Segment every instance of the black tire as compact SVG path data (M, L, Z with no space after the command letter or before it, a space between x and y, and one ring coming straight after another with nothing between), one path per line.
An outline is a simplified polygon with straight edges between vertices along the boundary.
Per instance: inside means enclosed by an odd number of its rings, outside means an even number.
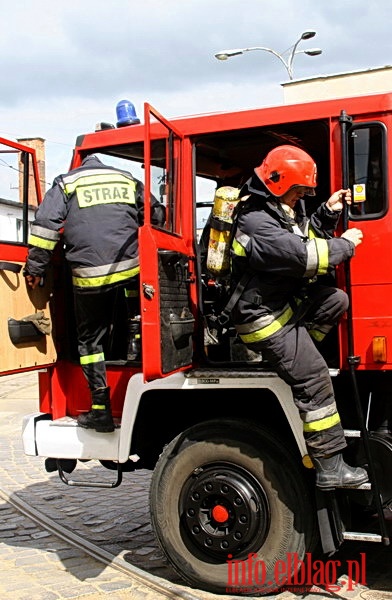
M150 495L150 505L152 525L160 547L174 568L186 582L192 586L216 593L266 594L278 589L283 577L276 577L275 564L280 560L289 565L289 556L302 560L306 552L311 552L317 540L315 512L299 456L287 449L277 437L252 423L227 420L204 422L189 429L172 441L164 450L153 472ZM252 572L258 560L257 574ZM248 556L255 553L251 564Z

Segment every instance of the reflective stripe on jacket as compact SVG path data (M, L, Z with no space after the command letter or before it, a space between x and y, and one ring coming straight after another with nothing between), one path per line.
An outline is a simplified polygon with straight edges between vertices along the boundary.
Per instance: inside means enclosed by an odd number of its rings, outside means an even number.
M133 178L130 173L106 166L96 156L89 156L83 161L82 166L66 174L57 177L37 211L29 240L29 253L25 268L29 274L39 276L43 274L53 251L62 234L66 258L71 267L73 284L78 291L95 291L114 284L126 282L139 273L138 252L138 226L143 222L144 187L141 182ZM163 222L163 212L158 211L163 207L154 198L153 208L157 207L157 216L155 222L152 214L152 221L159 224Z

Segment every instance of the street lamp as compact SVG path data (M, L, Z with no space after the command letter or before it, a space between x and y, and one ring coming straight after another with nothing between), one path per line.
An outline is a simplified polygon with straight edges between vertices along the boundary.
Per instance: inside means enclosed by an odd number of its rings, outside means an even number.
M295 44L282 53L280 53L270 48L259 46L246 48L225 50L219 52L214 55L219 60L227 60L227 59L250 51L259 50L265 51L270 53L277 57L282 63L286 69L291 81L293 78L293 64L294 56L300 53L303 53L312 56L320 55L323 51L318 48L313 48L306 50L297 50L298 44L303 40L307 40L312 38L316 35L316 31L305 31L295 43ZM288 53L287 58L285 55Z

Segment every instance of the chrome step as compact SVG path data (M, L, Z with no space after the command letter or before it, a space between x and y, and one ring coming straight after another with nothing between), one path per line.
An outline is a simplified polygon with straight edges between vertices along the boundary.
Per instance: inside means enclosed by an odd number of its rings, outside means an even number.
M351 532L343 532L343 538L344 540L353 541L361 541L374 542L381 543L382 541L382 536L378 534L371 533Z

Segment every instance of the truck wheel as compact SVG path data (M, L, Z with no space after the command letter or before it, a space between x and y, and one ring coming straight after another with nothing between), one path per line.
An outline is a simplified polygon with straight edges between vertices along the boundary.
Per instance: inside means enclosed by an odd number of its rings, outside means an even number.
M299 456L269 432L248 422L222 420L204 422L188 429L166 446L157 463L152 478L150 496L150 505L152 525L161 549L180 576L192 586L216 593L267 594L290 582L286 579L295 571L294 565L313 549L317 539L314 509Z

